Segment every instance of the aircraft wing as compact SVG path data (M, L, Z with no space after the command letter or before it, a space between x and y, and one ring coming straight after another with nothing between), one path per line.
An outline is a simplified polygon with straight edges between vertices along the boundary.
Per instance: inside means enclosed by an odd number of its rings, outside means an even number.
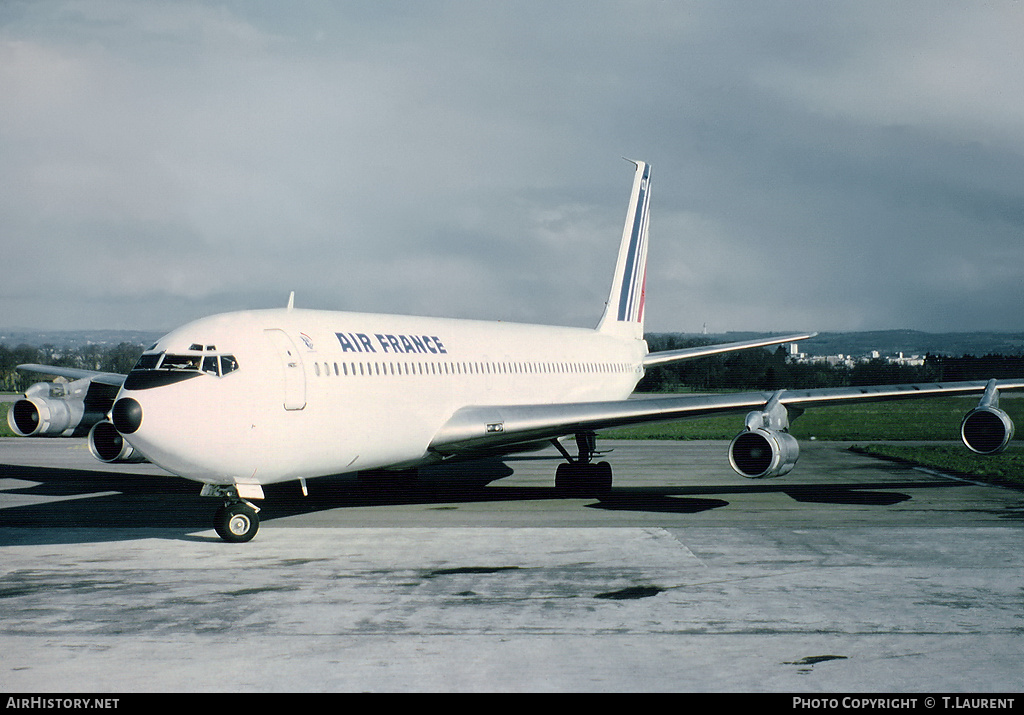
M704 395L686 395L644 398L615 401L547 405L470 406L458 409L431 441L430 451L446 457L499 452L516 445L547 440L580 432L651 422L696 418L712 415L769 410L778 404L799 414L808 408L845 403L909 399L940 395L996 394L997 390L1024 390L1024 380L981 381L791 390Z
M96 371L67 367L51 366L36 364L22 364L17 366L19 370L41 374L68 378L72 380L87 379L103 384L116 387L121 386L126 376L121 374Z
M654 352L645 356L643 361L644 367L649 367L675 361L700 358L718 354L787 343L797 342L815 337L818 333L809 333L777 337L767 338L713 345L702 346L673 350Z

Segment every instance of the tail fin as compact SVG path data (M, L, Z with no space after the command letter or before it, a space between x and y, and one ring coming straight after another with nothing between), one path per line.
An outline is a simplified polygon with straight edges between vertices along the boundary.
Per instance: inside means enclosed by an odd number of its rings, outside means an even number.
M646 163L633 161L636 168L628 209L609 298L604 314L598 326L598 331L626 338L642 339L643 333L649 207L650 166Z

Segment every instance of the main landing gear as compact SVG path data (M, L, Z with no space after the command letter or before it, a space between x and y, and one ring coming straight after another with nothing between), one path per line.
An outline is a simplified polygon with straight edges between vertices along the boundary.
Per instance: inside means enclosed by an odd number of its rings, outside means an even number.
M259 528L258 507L247 501L240 498L236 488L216 485L204 485L201 496L218 496L224 498L224 503L216 512L214 518L214 527L218 535L225 541L232 543L242 543L250 541L256 534Z
M579 455L574 459L557 439L550 440L566 459L566 463L559 464L556 470L555 479L556 490L568 496L579 497L603 497L610 493L613 480L611 465L604 461L593 463L593 459L596 455L596 436L594 432L582 432L575 435Z

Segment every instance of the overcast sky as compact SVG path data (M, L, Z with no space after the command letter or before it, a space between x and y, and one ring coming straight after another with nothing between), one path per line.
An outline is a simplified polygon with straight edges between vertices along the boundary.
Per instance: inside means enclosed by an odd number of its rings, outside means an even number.
M823 2L539 1L197 2L173 1L5 2L0 6L0 327L169 329L194 318L228 310L284 306L292 289L299 307L436 315L584 326L595 326L606 300L633 172L622 156L649 161L653 169L647 308L648 331L813 330L1024 330L1024 2Z

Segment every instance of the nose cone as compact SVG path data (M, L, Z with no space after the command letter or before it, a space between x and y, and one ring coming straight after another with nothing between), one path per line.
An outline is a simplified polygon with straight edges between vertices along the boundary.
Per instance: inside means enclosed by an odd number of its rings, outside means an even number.
M130 398L121 398L114 405L112 411L112 421L116 430L122 434L132 434L138 430L141 425L143 417L143 413L141 405L134 399Z

